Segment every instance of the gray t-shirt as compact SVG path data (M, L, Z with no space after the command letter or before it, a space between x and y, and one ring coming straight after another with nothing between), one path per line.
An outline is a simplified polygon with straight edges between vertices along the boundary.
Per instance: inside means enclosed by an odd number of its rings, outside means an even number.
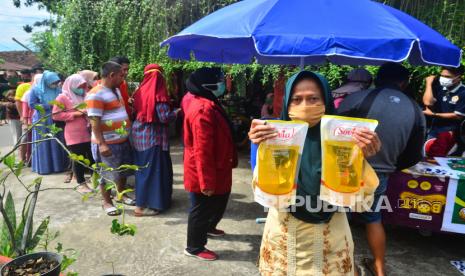
M407 143L415 124L415 112L419 113L421 120L422 128L425 129L426 122L422 111L417 104L414 110L411 100L403 92L390 88L383 88L375 98L366 118L378 120L379 124L376 131L382 143L381 151L375 156L368 159L369 162L377 172L386 173L395 172L398 158L406 149ZM348 114L358 109L365 98L372 90L367 90L351 94L346 97L337 110L340 115Z

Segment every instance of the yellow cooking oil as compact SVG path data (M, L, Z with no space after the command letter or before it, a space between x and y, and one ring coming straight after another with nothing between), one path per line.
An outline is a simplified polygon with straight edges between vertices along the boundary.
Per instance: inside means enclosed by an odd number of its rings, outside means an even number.
M324 141L324 150L323 163L324 169L322 178L326 186L335 191L346 193L352 193L357 191L361 188L362 182L362 173L364 157L362 152L359 147L350 141L334 141L330 140L328 141Z
M258 155L258 185L261 190L269 194L278 195L289 194L292 190L295 183L296 170L299 158L299 145L272 145L263 143L259 146Z

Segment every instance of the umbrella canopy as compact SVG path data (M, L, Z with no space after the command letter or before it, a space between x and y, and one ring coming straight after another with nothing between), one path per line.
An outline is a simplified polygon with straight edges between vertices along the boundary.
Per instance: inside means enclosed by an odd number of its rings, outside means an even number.
M245 0L223 8L201 19L178 34L167 39L161 45L169 45L168 54L171 58L189 60L192 53L198 61L226 63L251 63L253 59L262 64L315 64L327 62L352 65L378 65L388 61L399 62L407 60L414 65L428 65L459 66L461 58L461 50L437 32L414 18L387 5L367 0Z

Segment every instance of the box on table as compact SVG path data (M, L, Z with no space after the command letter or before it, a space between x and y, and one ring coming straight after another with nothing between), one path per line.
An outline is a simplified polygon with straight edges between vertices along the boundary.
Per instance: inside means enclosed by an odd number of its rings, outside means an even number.
M386 193L389 202L393 212L383 209L383 222L387 224L398 225L414 228L435 231L445 231L465 234L465 173L454 170L450 164L460 158L436 158L437 163L423 162L409 169L402 172L396 172L391 175Z

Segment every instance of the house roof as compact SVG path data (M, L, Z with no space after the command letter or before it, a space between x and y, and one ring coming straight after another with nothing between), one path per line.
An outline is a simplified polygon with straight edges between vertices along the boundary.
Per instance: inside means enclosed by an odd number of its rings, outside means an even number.
M40 62L36 55L34 53L27 51L3 51L5 52L0 52L0 59L4 59L4 63L0 65L0 69L5 70L18 70L31 68L34 65ZM7 68L7 66L13 67L15 68ZM20 69L17 69L19 65Z
M25 69L30 69L30 67L15 63L6 61L6 62L0 64L0 70L12 70L19 71Z

